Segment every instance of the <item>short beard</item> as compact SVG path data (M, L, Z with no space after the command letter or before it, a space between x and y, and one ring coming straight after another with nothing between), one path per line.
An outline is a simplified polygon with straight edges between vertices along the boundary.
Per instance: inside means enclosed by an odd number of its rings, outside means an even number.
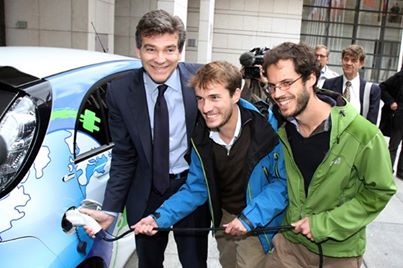
M224 118L224 120L220 125L215 128L218 132L220 129L221 128L227 124L230 120L232 116L233 112L233 111L232 109L226 118Z
M219 125L215 127L211 127L207 124L207 120L205 117L204 119L207 127L212 130L219 131L220 131L220 127L221 128L227 124L230 120L231 117L233 113L233 110L231 110Z
M297 104L295 112L291 115L289 116L292 117L296 117L302 113L306 108L308 104L310 97L310 96L305 84L303 86L303 90L297 97Z

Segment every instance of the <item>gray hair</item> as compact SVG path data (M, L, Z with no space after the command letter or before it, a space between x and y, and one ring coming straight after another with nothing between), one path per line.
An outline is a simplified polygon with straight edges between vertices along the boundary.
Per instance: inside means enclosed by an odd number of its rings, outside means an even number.
M329 56L329 50L327 46L323 44L319 44L315 47L315 51L319 49L325 49L326 51L326 55Z

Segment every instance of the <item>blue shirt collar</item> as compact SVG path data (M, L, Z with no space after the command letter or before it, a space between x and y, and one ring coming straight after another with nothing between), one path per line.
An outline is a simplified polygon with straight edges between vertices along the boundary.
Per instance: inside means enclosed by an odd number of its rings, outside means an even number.
M173 72L165 82L164 84L165 84L170 88L176 91L179 91L181 87L180 86L180 80L179 73L177 69L176 68ZM156 91L158 86L161 85L156 83L155 83L147 73L148 72L144 72L144 77L146 88L153 90L151 91Z

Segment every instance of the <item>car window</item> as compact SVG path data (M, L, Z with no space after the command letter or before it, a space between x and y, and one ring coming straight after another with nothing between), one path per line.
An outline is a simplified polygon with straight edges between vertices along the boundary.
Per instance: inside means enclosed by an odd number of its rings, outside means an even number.
M74 136L74 162L78 163L82 161L111 150L114 144L113 143L110 135L108 121L108 108L106 100L106 96L107 90L111 81L131 72L131 70L126 70L128 71L118 72L99 81L90 89L88 91L81 103L76 120Z
M106 97L107 81L91 89L84 99L79 110L76 124L75 143L75 156L77 157L97 148L91 147L78 147L77 144L83 144L84 140L90 139L96 142L99 147L110 145L111 141L108 126L108 120L107 116L108 112L108 108L106 102Z

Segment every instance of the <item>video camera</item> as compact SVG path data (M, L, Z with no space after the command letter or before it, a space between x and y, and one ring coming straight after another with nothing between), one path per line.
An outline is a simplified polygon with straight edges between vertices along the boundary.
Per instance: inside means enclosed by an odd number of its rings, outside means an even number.
M264 53L270 48L264 47L266 48L256 47L251 50L242 54L241 55L239 59L241 65L243 65L244 69L244 78L247 79L260 78L261 75L259 66L254 66L257 65L262 65L264 61Z

